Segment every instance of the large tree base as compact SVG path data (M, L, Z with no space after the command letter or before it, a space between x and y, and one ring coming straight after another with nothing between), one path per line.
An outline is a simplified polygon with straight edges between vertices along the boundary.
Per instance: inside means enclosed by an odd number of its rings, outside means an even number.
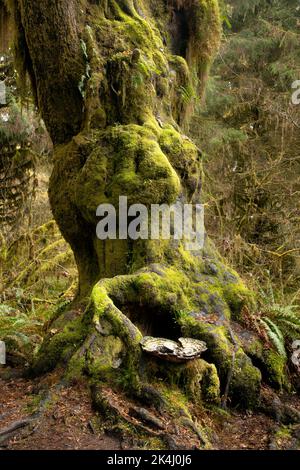
M257 336L243 327L245 310L254 299L234 272L225 267L221 259L212 258L213 249L208 247L199 270L155 264L147 267L132 275L126 275L102 280L94 287L87 308L70 306L57 313L49 328L49 332L31 368L34 374L45 373L60 364L65 364L67 377L72 378L85 374L95 386L100 384L138 396L144 395L142 391L149 385L155 388L157 384L165 384L168 390L180 391L187 399L196 404L229 405L252 408L258 404L262 379L280 389L286 384L285 363L275 351L265 349ZM143 352L140 343L144 336L160 337L176 340L180 337L194 338L204 341L208 347L200 359L191 360L182 364L170 362L160 357L153 357Z

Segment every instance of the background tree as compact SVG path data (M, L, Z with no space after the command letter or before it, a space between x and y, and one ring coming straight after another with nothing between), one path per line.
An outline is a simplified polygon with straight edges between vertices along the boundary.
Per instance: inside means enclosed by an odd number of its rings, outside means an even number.
M9 45L12 39L12 32L9 26L9 14L2 0L0 6L0 32L1 36L0 49L0 72L1 90L2 94L0 104L0 220L2 236L12 240L20 231L21 221L28 216L30 203L34 193L34 159L33 154L30 150L30 145L33 129L29 121L27 113L22 114L16 97L17 93L16 78L12 54Z
M204 152L205 181L203 199L207 203L206 218L207 228L222 253L243 275L258 293L260 305L253 319L259 326L262 318L266 316L271 328L266 327L268 334L281 350L289 349L291 344L299 335L299 211L298 196L299 182L300 106L292 103L292 83L299 78L299 29L300 13L298 1L279 0L250 2L238 2L233 0L227 3L230 26L225 26L222 46L212 68L206 94L206 105L197 115L193 123L193 133L195 140Z

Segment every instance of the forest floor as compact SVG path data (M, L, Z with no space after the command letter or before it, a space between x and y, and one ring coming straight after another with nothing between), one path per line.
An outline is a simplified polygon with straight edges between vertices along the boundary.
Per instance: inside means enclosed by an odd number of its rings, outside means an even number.
M94 428L93 421L95 414L91 407L91 402L88 388L81 384L70 387L56 386L57 374L52 374L41 380L27 380L22 378L0 379L1 400L0 407L0 449L15 450L76 450L83 449L116 450L121 449L121 439L98 433ZM26 422L36 411L39 416L29 426L25 426L15 431L1 443L1 431L10 427L13 423ZM43 407L42 413L37 412L41 406ZM44 404L42 399L44 391Z
M18 371L8 378L1 372L0 377L1 400L0 405L0 450L82 450L86 449L97 450L128 450L138 448L133 441L118 434L111 434L103 431L99 425L99 416L92 408L91 403L90 392L86 384L80 383L69 386L59 382L59 377L57 373L50 374L41 379L29 380L22 378ZM216 417L212 412L211 420L214 424L214 448L228 450L266 450L274 448L289 448L289 438L288 427L282 427L272 419L264 414L246 411L232 411ZM300 398L293 398L293 406L300 410ZM8 429L12 429L11 433L7 433ZM145 442L145 449L149 448Z

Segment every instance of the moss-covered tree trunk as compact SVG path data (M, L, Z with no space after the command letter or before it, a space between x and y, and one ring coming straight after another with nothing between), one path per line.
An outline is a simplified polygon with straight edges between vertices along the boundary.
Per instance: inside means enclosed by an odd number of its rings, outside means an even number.
M128 204L172 204L179 200L188 203L200 202L201 178L201 153L185 134L194 108L200 102L211 60L219 43L221 27L217 0L127 0L69 1L11 0L16 24L16 52L20 63L29 73L39 108L55 146L55 163L49 191L53 213L62 233L74 251L79 273L79 298L90 297L89 305L83 314L68 310L57 317L35 363L35 371L47 370L65 359L71 368L82 370L99 379L118 377L135 387L160 375L179 383L187 383L194 394L200 393L199 383L209 370L205 394L217 400L219 378L222 392L246 406L253 405L259 394L261 373L252 363L250 357L255 357L268 370L273 368L255 339L244 344L233 328L236 321L242 322L243 308L250 296L236 274L226 267L207 239L203 250L188 252L182 241L160 240L99 240L96 235L96 208L104 202L118 207L119 196L128 196ZM143 356L139 344L141 337L146 334L176 339L181 335L205 340L208 346L205 359L216 366L197 361L191 366L164 366Z

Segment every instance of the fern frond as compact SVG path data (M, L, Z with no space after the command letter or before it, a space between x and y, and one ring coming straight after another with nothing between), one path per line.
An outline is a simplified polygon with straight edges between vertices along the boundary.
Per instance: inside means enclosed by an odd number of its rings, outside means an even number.
M269 338L278 352L281 356L286 358L287 356L285 348L285 342L284 337L281 331L278 326L267 317L262 317L264 318L260 320L267 333Z

